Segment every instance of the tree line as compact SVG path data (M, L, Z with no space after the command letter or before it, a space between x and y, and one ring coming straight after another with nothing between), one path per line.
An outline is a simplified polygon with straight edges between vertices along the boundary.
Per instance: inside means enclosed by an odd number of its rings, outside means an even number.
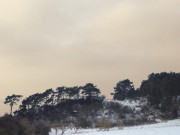
M57 87L56 90L51 89L47 89L46 91L42 93L38 93L31 95L23 100L22 101L21 105L19 106L19 110L18 110L13 113L18 114L23 114L33 110L33 111L37 111L40 108L47 106L53 106L66 101L69 100L77 100L82 99L91 100L98 99L100 94L100 90L93 84L92 83L88 83L84 86L79 86L81 87L76 86L72 87L64 87L66 86ZM16 105L23 96L21 95L16 95L14 94L10 96L7 96L4 102L5 104L9 104L11 109L10 114L11 116L12 114L12 109L14 105Z
M112 93L113 97L113 99L120 100L124 100L130 98L141 97L145 97L148 99L149 105L155 108L155 109L159 109L165 116L171 118L169 117L177 118L179 114L180 104L180 73L176 73L172 72L168 73L167 72L164 72L160 73L153 73L149 75L147 80L143 80L140 87L135 90L132 82L128 79L121 81L119 81L114 89L116 93Z
M169 73L165 72L160 73L153 73L149 75L147 80L143 80L139 88L135 89L133 83L128 79L123 80L118 82L114 88L114 93L111 93L113 100L122 100L131 99L139 97L145 97L148 99L149 105L159 110L164 113L168 117L178 117L178 114L180 102L180 73L176 73L172 72ZM15 115L25 116L35 114L39 112L39 110L44 110L53 106L57 106L62 103L69 101L76 101L87 102L89 103L102 100L102 97L100 97L100 90L95 85L91 83L87 83L86 85L82 86L67 87L63 86L61 87L57 87L56 90L49 89L42 93L38 93L31 95L23 100L19 108L19 110L15 111ZM22 97L22 95L17 95L13 94L12 96L7 96L4 103L9 104L11 109L10 113L12 116L12 108Z

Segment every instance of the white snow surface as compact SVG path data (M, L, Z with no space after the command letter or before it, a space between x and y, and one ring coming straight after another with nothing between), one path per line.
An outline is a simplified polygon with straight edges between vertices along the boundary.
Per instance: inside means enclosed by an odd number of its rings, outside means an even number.
M139 98L141 99L133 100L126 99L122 101L116 100L105 100L103 101L107 103L108 102L112 102L117 103L123 106L126 106L132 109L139 110L141 110L141 106L148 104L147 103L147 99L145 98Z
M76 134L75 132L72 128L72 130L68 129L65 133L64 135L180 135L180 119L175 119L177 120L173 120L165 122L157 123L158 124L145 125L129 127L125 127L122 129L114 128L108 130L110 131L105 131L97 129L79 129ZM56 133L54 129L53 128L49 134L49 135L61 135L61 130L58 131L57 134Z

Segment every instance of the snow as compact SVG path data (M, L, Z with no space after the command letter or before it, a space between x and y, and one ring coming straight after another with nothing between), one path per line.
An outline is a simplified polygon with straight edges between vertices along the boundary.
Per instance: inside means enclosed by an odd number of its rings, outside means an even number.
M110 102L119 103L120 105L130 107L132 109L134 109L138 111L139 110L140 111L141 110L141 106L142 106L147 104L147 99L143 98L136 100L134 100L126 99L122 101L116 100L107 100L103 102Z
M180 135L180 121L178 118L177 120L173 120L165 122L163 122L155 124L139 126L127 127L122 128L124 129L113 128L108 131L104 131L97 129L79 129L76 134L74 130L72 130L68 129L65 133L64 135L133 135L154 135ZM61 131L59 130L57 134L56 133L54 129L52 129L51 133L48 135L61 135Z

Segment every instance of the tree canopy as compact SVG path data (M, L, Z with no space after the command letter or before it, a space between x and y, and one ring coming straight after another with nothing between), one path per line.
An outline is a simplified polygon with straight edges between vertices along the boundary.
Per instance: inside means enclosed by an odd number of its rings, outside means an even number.
M19 101L22 96L23 95L18 95L12 94L14 95L8 96L6 97L4 103L5 104L9 104L10 106L10 115L12 115L12 107L18 103L16 102L20 102Z
M120 100L124 100L125 99L133 96L134 90L133 82L132 82L128 79L124 79L126 80L120 81L117 83L115 88L114 89L115 93L112 94L114 95L113 99Z

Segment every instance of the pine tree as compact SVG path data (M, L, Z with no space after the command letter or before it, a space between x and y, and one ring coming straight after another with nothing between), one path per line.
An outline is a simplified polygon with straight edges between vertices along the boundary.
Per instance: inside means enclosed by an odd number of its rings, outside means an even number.
M131 83L129 79L125 79L127 80L120 81L117 83L115 89L114 87L115 93L112 95L114 95L113 99L116 100L123 100L129 97L132 97L132 95L134 92L134 87L132 81Z
M85 97L90 99L99 97L100 91L98 88L97 89L95 85L91 83L87 83L86 85L81 88L83 89L82 93L84 96Z
M23 95L16 95L14 94L10 96L7 96L4 102L4 104L9 104L10 106L10 115L12 115L12 110L13 106L17 104L18 101L19 103L19 101L22 96Z

